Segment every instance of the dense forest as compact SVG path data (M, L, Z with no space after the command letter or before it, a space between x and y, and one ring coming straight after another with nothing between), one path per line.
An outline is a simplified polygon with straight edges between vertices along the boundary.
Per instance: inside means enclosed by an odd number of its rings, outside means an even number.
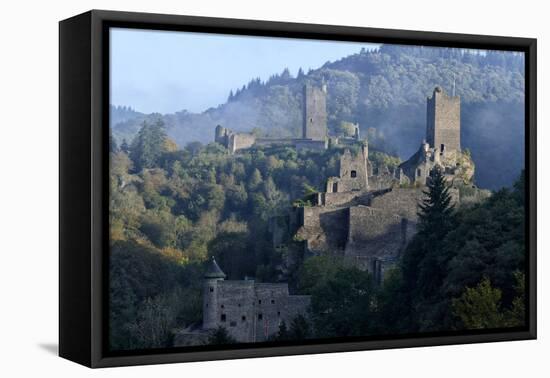
M489 51L481 53L469 50L384 45L375 50L364 50L306 73L300 70L294 78L287 69L264 82L257 79L230 93L227 102L198 114L183 110L173 114L143 114L124 107L112 107L111 122L114 137L120 144L124 139L129 143L138 131L142 122L162 119L166 126L168 135L182 148L188 143L194 141L205 143L212 141L215 126L219 124L237 131L249 131L255 128L268 136L299 136L301 128L302 86L306 83L320 85L323 81L328 87L329 128L333 134L342 122L359 122L363 136L369 134L372 144L405 160L416 150L425 133L426 99L436 85L440 85L449 93L455 90L462 100L462 146L469 148L477 165L476 180L479 186L492 189L511 185L524 164L523 148L524 128L524 56L518 53Z
M111 137L110 204L111 253L110 258L110 344L113 349L171 347L173 330L202 321L201 284L207 258L214 255L229 279L243 279L246 275L260 282L278 282L283 251L274 249L269 237L269 218L289 209L291 205L308 206L307 196L321 189L326 178L335 174L341 150L335 147L324 151L299 151L286 147L253 148L232 156L219 144L189 143L182 149L168 136L162 120L144 122L131 142L118 143ZM435 177L419 210L421 214L419 231L410 244L400 265L390 272L382 286L374 285L369 274L346 265L336 257L320 256L305 259L296 272L291 272L287 278L292 291L312 295L311 316L295 318L291 324L282 324L275 340L404 333L424 331L511 327L523 325L524 319L524 183L522 175L512 188L498 190L489 199L466 210L452 208L443 179ZM396 166L400 159L378 150L373 144L368 155L375 167ZM210 342L219 344L231 341L221 328L211 335Z

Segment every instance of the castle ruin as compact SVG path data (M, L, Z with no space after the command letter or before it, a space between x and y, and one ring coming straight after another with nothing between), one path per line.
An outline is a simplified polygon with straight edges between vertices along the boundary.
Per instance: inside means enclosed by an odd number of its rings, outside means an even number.
M348 264L370 272L376 284L382 284L385 273L398 261L416 230L418 221L418 205L425 196L424 191L434 167L442 168L454 205L474 203L490 194L471 185L474 169L471 158L462 153L460 142L460 97L447 96L441 87L436 87L427 102L426 136L416 153L393 170L382 167L375 171L368 157L368 143L359 139L359 126L355 125L354 137L348 138L331 138L327 137L326 88L304 87L303 134L301 139L257 139L251 134L235 133L220 126L216 127L216 142L223 144L232 152L258 145L293 145L297 148L328 148L328 143L345 147L339 161L338 177L327 178L325 190L314 195L311 204L293 207L287 215L274 217L269 224L275 248L283 248L291 243L299 242L305 257L319 255L339 256ZM306 315L311 297L303 295L289 295L288 283L257 283L253 280L225 281L225 275L213 258L204 276L203 293L203 323L199 328L182 330L175 336L175 346L204 344L210 332L218 327L225 327L231 336L240 342L264 341L277 332L283 320L287 325L298 315ZM467 185L472 189L461 194L460 186ZM360 147L352 149L344 146Z
M309 85L305 85L303 91L304 91L303 98L304 103L303 108L303 133L302 138L319 141L324 141L328 137L327 126L326 98L327 92L326 84L323 84L321 88Z
M424 185L428 179L431 171L436 166L441 167L448 181L452 181L458 178L464 181L470 181L473 175L473 163L470 172L466 172L467 167L461 165L472 163L465 160L461 150L460 139L460 97L447 95L439 85L434 90L431 98L427 98L427 116L426 137L415 154L399 167L411 182Z
M432 97L427 99L427 121L426 142L433 148L438 148L441 153L452 151L461 151L460 140L460 96L448 96L439 85L434 89Z
M326 84L319 87L307 84L303 87L302 110L302 138L261 138L251 133L241 132L237 132L219 125L215 129L215 136L214 141L226 147L231 153L235 153L241 150L259 146L291 146L299 150L307 149L318 150L326 150L329 146L329 142L333 145L349 145L359 141L359 126L354 124L355 130L354 136L350 137L329 138L327 123L327 112L326 107L328 94Z
M305 315L310 302L310 296L304 295L289 295L288 283L258 283L253 280L225 280L226 276L212 256L204 276L202 293L203 305L203 321L200 328L180 331L177 335L175 343L181 345L197 344L204 343L211 331L223 326L236 341L244 343L265 341L272 335L278 333L281 323L290 324L298 315Z
M368 159L368 145L364 144L361 148L361 152L356 156L352 156L350 150L346 149L341 157L339 165L339 176L328 178L326 186L326 193L338 193L347 192L366 191L368 188L368 168L369 164Z
M356 156L347 148L339 161L339 176L328 178L325 192L317 193L311 206L296 208L289 215L287 228L295 230L294 238L303 242L306 255L341 255L348 263L371 272L376 282L381 283L385 271L399 259L410 239L416 233L418 204L424 197L424 189L435 166L442 169L454 204L475 202L487 194L472 186L474 194L469 197L460 195L459 186L470 182L473 175L473 162L462 154L460 147L460 98L446 95L441 87L436 87L431 98L427 98L426 138L413 156L391 172L387 167L373 173L372 165L368 159L368 147L365 142Z

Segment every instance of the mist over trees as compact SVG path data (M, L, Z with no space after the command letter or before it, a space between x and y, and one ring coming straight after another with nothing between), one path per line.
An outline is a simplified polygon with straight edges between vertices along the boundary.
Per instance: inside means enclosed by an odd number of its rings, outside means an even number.
M219 123L236 131L249 131L257 127L266 136L299 136L301 132L302 87L306 83L319 85L324 81L328 87L328 100L329 128L335 132L343 122L359 122L363 136L370 131L379 137L373 142L381 143L387 152L395 153L402 159L408 158L418 147L425 134L426 110L426 97L430 96L435 86L440 85L450 94L454 89L462 102L462 145L470 149L477 167L476 180L481 187L493 189L511 185L524 164L524 58L520 53L489 51L482 53L471 50L409 46L382 45L379 49L359 52L305 73L301 70L294 78L287 69L263 82L259 79L253 79L241 88L231 90L226 103L198 114L183 110L173 114L142 114L126 108L115 108L112 112L113 135L119 144L123 139L132 140L144 119L153 122L160 118L165 122L168 135L181 147L192 141L207 143L213 140L214 127Z
M230 91L227 103L200 113L144 114L127 107L111 107L110 164L110 342L113 349L159 348L172 346L173 329L200 323L202 316L201 287L205 261L214 256L230 280L251 277L260 282L277 282L281 276L281 263L290 249L274 249L270 239L269 223L272 216L284 213L291 206L310 206L309 196L323 188L327 178L338 174L338 160L342 151L334 147L324 151L300 151L287 147L253 148L234 155L212 141L216 124L269 137L300 136L301 124L302 88L305 83L328 85L328 121L331 134L347 135L352 131L351 123L359 122L362 136L369 139L369 157L375 168L395 167L417 149L425 134L426 98L437 84L462 97L462 147L471 150L479 186L498 189L489 199L465 209L453 208L441 178L436 171L421 208L419 230L410 243L399 265L387 273L381 286L373 284L371 274L349 267L338 257L318 256L301 260L295 271L285 272L291 291L312 296L310 318L300 317L282 326L272 340L302 340L306 338L372 335L523 326L525 319L525 241L524 176L517 177L523 168L524 136L524 63L521 54L492 52L478 53L472 51L418 47L383 46L375 51L363 51L293 77L287 69L264 82L255 78L241 88ZM223 328L214 331L208 341L217 344L234 342Z

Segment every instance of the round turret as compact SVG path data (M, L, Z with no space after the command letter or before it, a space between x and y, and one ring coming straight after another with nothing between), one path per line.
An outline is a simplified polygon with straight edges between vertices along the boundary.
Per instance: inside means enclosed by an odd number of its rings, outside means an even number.
M221 139L224 137L225 133L225 128L220 125L217 125L216 129L215 127L215 140L216 142L221 143Z
M218 302L217 298L218 294L218 282L222 281L227 277L218 265L214 257L212 257L204 274L203 289L203 329L214 329L217 325L218 317L217 306Z
M223 272L217 263L214 257L212 256L204 276L205 279L225 279L226 277L225 273Z

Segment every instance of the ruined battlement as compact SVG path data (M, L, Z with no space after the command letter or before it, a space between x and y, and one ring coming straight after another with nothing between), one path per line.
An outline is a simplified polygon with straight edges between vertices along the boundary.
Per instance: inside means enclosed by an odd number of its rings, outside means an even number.
M223 145L232 153L256 146L275 146L284 145L293 146L298 150L306 149L313 150L326 150L329 145L326 103L327 91L326 84L319 87L309 85L305 85L303 89L302 114L302 138L260 138L251 133L243 132L235 132L232 130L218 125L215 130L215 136L214 141ZM359 140L359 127L356 123L355 135L351 138L342 138L341 144L345 145L351 145L355 143ZM338 137L335 142L338 143Z
M316 194L314 206L302 210L301 224L296 234L297 239L303 241L306 252L317 255L327 254L343 255L347 262L372 273L377 282L381 282L384 272L397 261L411 237L416 233L418 205L424 197L425 187L434 168L442 168L446 179L453 204L460 204L461 195L456 183L470 183L475 168L469 156L460 150L460 97L448 96L441 87L436 87L431 98L427 99L427 117L426 138L412 157L391 171L387 168L374 170L368 159L367 144L355 157L347 148L339 160L339 177L331 177L327 180L325 192ZM486 195L466 184L462 196L468 204Z
M353 156L349 149L346 149L340 159L339 166L339 177L332 177L327 181L326 192L331 193L360 192L368 190L368 148L365 143L362 147L361 152L357 156Z
M230 129L222 127L221 125L218 125L215 130L215 142L221 144L227 148L231 153L244 149L249 148L256 144L256 135L249 133L237 133Z

